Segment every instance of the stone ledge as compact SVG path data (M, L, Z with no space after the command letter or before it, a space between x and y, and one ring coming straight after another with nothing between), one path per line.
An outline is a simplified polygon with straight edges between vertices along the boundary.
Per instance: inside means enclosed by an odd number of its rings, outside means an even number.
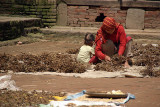
M126 2L122 2L122 7L129 7L129 8L133 7L146 8L160 8L160 1L135 1L137 2L131 1L124 1Z
M69 5L81 5L94 6L102 6L115 7L119 7L120 5L118 1L116 0L107 1L101 0L62 0L65 2Z
M41 28L40 31L45 34L53 34L62 33L63 35L66 34L73 34L71 35L75 34L73 35L79 34L83 34L83 35L87 33L91 33L96 34L99 28L93 27L76 27L60 26L53 26L55 27L47 28ZM143 30L131 29L125 29L125 31L127 35L132 37L135 38L140 38L155 39L160 40L160 30L158 29L147 29Z
M121 0L120 2L117 0L109 0L111 1L103 0L61 0L64 1L66 4L71 5L80 5L95 6L100 6L115 7L128 7L132 8L132 7L147 8L160 8L160 1L127 1L127 0L125 1Z
M14 17L8 16L0 16L0 41L2 41L16 38L24 34L25 33L24 31L26 27L40 27L42 25L41 20L40 18L34 18L24 17L12 16Z

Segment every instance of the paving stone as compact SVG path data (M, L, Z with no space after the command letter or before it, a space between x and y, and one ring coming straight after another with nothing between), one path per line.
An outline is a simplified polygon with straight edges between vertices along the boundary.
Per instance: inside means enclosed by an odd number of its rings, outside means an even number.
M145 11L141 9L134 9L130 8L132 9L128 9L127 13L126 24L126 28L129 29L144 29L144 17Z
M58 10L57 21L57 25L64 26L68 25L67 24L67 4L66 4L62 2L60 3L59 3L58 8L57 12Z

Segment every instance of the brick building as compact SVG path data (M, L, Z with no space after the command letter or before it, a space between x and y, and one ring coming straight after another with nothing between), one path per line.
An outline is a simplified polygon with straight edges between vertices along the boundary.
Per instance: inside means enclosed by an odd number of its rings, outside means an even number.
M111 17L115 18L117 22L122 24L125 28L130 29L160 29L160 2L159 0L155 1L139 0L0 0L0 14L8 13L9 14L15 14L28 16L41 18L44 25L47 26L53 26L58 25L63 26L84 27L100 27L104 17L108 16Z
M57 3L57 11L58 15L57 20L57 25L69 26L82 27L100 27L104 17L106 16L115 18L116 21L122 24L125 28L132 29L159 29L160 27L160 1L147 1L143 0L139 1L127 0L110 0L112 1L106 0L59 0Z

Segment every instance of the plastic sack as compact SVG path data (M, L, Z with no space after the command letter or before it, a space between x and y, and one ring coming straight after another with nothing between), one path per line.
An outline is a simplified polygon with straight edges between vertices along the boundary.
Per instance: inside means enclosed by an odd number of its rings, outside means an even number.
M68 97L63 100L66 101L67 101L75 99L82 96L86 93L86 90L83 90L82 92L72 95L66 96Z
M11 79L11 75L3 75L5 76L0 76L0 82L6 81Z
M102 106L117 107L121 107L123 106L116 105L113 103L102 102L90 101L51 101L50 104L46 105L42 104L40 104L40 107L68 107L70 103L71 104L75 104L77 106L96 106L94 105L98 106Z
M134 95L130 93L128 93L128 95L126 99L125 100L125 101L118 103L120 102L114 104L118 105L127 103L130 99L135 99L135 95Z
M5 76L0 76L0 89L4 89L16 91L21 90L19 88L15 86L15 81L13 80L9 80L11 79L11 75L3 75Z

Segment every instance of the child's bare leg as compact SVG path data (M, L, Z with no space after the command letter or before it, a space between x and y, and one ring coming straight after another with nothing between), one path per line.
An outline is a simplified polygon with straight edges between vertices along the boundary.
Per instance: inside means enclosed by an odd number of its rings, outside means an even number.
M131 50L133 40L131 40L126 44L126 48L125 51L123 55L127 58L126 62L124 63L124 67L129 68L130 66L128 62L128 58L132 55Z

